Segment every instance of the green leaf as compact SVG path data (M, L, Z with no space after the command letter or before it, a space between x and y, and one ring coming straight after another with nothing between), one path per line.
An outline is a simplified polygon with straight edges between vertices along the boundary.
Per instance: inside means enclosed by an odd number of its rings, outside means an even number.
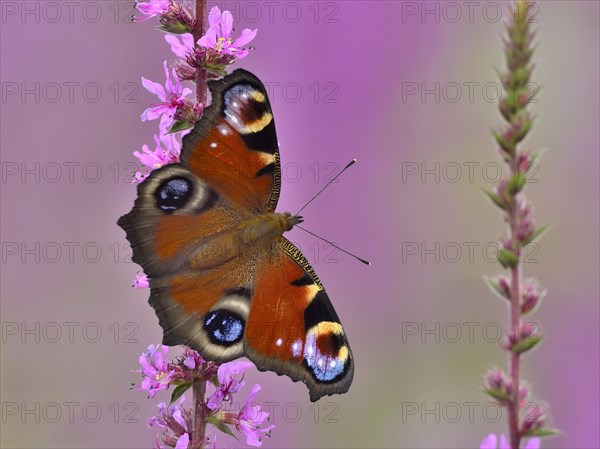
M222 77L227 75L226 66L213 66L207 65L203 67L206 71L217 76Z
M170 402L170 404L174 403L177 400L182 396L184 392L188 390L192 385L192 383L191 382L187 382L177 386L172 392Z
M511 299L505 295L503 291L499 286L498 281L494 278L492 278L487 276L483 276L484 280L492 292L501 298L506 299Z
M524 246L533 242L539 239L551 226L550 224L545 224L536 228L531 237L524 242L523 241Z
M504 402L509 401L509 396L505 391L498 389L484 389L484 392L491 396L493 398L499 401Z
M153 28L157 29L166 33L179 34L191 33L191 31L188 27L183 24L179 23L172 23L174 24L165 25L161 25L153 27Z
M504 249L500 249L498 256L498 260L501 265L505 268L511 267L515 267L519 262L517 257L512 250Z
M194 123L187 121L175 121L171 127L168 131L167 134L171 134L177 132L183 131L184 130L193 128L194 124Z
M527 437L545 437L554 436L561 433L561 431L557 429L547 428L537 428L539 429L534 429L527 432L522 436Z
M503 210L506 210L506 207L499 196L492 191L488 189L484 188L482 188L482 192L492 203L498 207Z
M498 144L505 152L509 154L513 154L515 150L514 145L513 145L509 142L506 141L501 135L494 131L492 131L492 133L495 139Z
M543 337L539 336L537 337L531 337L524 340L518 342L514 345L512 349L513 353L517 354L521 354L531 349L535 346L542 341Z
M515 145L524 139L531 129L533 125L534 119L529 119L531 118L526 117L523 122L519 131L519 132L515 133L513 137L512 141Z
M525 185L527 180L525 173L519 170L514 176L512 176L508 183L507 187L510 194L515 195L521 191Z
M224 423L219 420L213 415L209 415L205 418L207 423L211 424L217 428L217 429L226 434L238 440L237 436L236 436L230 428Z

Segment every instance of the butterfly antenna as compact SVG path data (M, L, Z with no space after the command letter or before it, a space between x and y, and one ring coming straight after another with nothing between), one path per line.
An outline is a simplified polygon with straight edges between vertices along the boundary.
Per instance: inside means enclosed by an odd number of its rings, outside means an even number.
M315 199L331 184L345 171L355 163L356 163L356 159L353 159L334 177L318 192L294 215L296 216L303 210Z
M294 226L313 236L327 243L341 251L346 254L356 259L366 265L371 265L371 263L370 262L351 253L343 249L337 245L326 239L312 232L301 226L297 225Z

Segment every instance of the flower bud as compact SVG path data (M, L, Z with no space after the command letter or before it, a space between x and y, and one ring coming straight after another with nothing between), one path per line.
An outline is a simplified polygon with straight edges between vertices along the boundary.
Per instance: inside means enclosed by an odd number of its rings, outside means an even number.
M532 322L526 322L519 325L518 329L510 329L503 339L501 345L505 350L520 354L525 352L531 349L541 341L543 337L539 334L537 325Z
M547 290L539 284L538 280L534 278L528 278L524 280L521 290L521 311L523 314L531 312L539 303L546 294Z
M485 281L493 292L499 296L505 299L511 299L511 282L508 276L501 274L493 278L489 277L485 277Z
M546 417L543 411L542 407L537 404L532 404L534 408L529 410L523 420L520 430L521 435L534 434L536 430L543 428L546 422Z
M484 385L484 391L493 398L501 405L506 405L510 399L510 379L507 378L502 370L496 368L488 371L484 377L483 383Z
M167 12L161 15L159 20L160 24L160 29L166 32L177 34L191 33L193 30L194 21L192 17L191 12L187 9L176 3L171 3Z

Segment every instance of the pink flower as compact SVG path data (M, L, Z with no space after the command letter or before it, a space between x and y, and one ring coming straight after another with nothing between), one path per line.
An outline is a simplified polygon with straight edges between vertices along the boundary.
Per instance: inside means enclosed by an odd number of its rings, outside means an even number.
M136 275L133 285L134 288L142 289L144 288L148 288L149 286L149 282L147 276L142 272L138 272Z
M159 414L148 419L147 422L148 427L158 427L164 429L161 436L163 443L172 448L179 449L188 449L190 441L190 433L193 426L193 417L191 411L181 407L186 397L182 395L179 400L167 407L164 402L159 404Z
M139 20L136 18L136 22L142 22L147 20L153 17L165 14L169 11L172 5L172 0L149 0L145 1L136 1L135 6L139 12L143 14L145 17Z
M269 414L261 410L260 406L251 404L254 398L261 388L259 384L255 384L252 389L247 399L246 403L238 415L236 426L246 437L246 443L251 446L262 446L261 436L269 436L269 432L276 426L272 425L261 427L268 418Z
M168 346L160 345L149 345L146 352L139 356L139 362L143 369L136 371L142 374L143 378L139 390L148 391L150 396L154 397L158 391L168 389L175 376L175 371L170 368L167 358Z
M244 385L243 378L238 380L234 377L238 374L242 374L245 370L254 366L250 361L232 361L219 366L217 374L219 384L216 391L212 394L207 403L208 408L212 410L217 410L221 405L224 400L228 400L230 395L239 391Z
M154 135L156 146L155 150L151 151L147 145L143 145L141 153L137 151L133 153L141 162L152 170L175 162L179 162L179 158L181 147L181 143L174 134L167 134L169 123L168 117L162 116L159 128L159 135Z
M506 439L505 435L503 434L500 435L500 445L498 448L498 437L494 434L489 434L481 441L480 445L480 449L511 449L510 445ZM535 437L527 440L527 441L523 449L540 449L540 438Z
M161 145L161 140L158 135L154 135L156 146L155 150L150 150L147 145L142 145L142 153L136 151L132 153L139 159L141 163L152 169L156 169L174 162L178 162L178 151L175 155L172 147L163 148Z
M146 79L142 76L142 84L146 89L157 96L161 101L159 105L154 105L143 112L141 116L142 121L153 120L165 114L171 124L173 116L179 109L185 107L185 97L193 92L189 88L183 88L174 69L172 71L174 82L171 81L166 60L163 64L164 68L166 81L164 86Z
M215 50L219 53L227 54L235 57L241 59L248 55L249 50L242 48L255 38L257 30L244 29L240 37L233 41L231 34L233 30L233 18L231 12L227 11L221 12L218 6L214 6L209 13L209 27L205 34L198 41L198 45Z

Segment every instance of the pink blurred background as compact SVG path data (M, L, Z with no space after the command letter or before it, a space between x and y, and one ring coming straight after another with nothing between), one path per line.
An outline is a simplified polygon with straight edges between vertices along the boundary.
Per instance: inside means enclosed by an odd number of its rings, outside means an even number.
M280 210L296 209L323 185L325 177L354 157L360 162L303 214L308 228L374 262L367 268L297 230L289 237L300 245L326 286L347 331L356 360L356 376L350 392L311 404L304 386L270 373L248 372L246 383L261 383L260 401L273 403L275 431L264 447L419 447L474 448L488 432L503 432L507 425L480 390L480 376L491 364L505 366L505 357L495 341L495 332L506 323L506 307L485 287L481 276L498 271L486 252L503 231L501 217L478 193L499 166L489 130L502 122L497 112L495 66L502 67L500 2L396 2L388 1L261 2L217 2L234 12L235 29L258 28L254 52L238 65L255 73L273 88L272 101L284 167ZM161 330L147 301L148 291L130 288L138 266L128 262L126 241L115 220L131 208L136 189L127 181L137 161L130 153L151 142L158 123L141 123L138 116L154 98L141 87L140 76L163 82L162 61L171 58L169 47L151 22L127 24L132 2L2 2L1 35L2 268L1 445L8 448L133 448L153 446L156 433L144 424L167 394L153 400L129 389L140 352L161 339ZM543 443L543 447L599 448L599 266L598 239L599 3L586 1L539 2L535 82L543 87L534 111L539 116L527 146L548 149L529 189L539 221L555 224L525 263L526 275L538 277L550 291L535 319L547 335L545 343L524 359L524 376L531 381L534 395L549 403L553 424L564 433ZM219 434L217 447L246 446Z

